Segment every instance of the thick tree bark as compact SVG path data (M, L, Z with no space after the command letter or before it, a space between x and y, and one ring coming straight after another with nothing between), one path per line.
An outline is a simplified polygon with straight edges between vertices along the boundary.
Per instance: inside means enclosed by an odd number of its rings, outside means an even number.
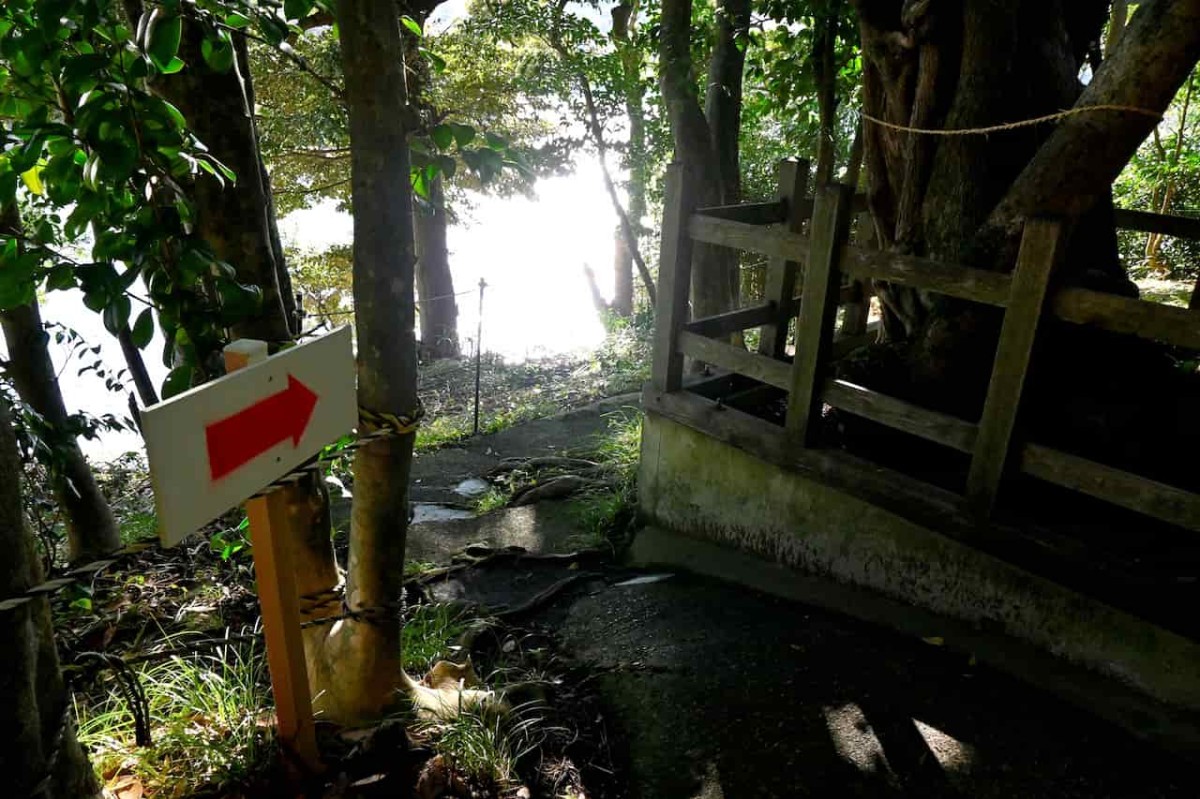
M433 359L457 357L460 353L457 325L458 313L447 245L447 215L442 180L440 175L431 182L427 205L414 204L414 226L416 238L416 282L419 301L419 318L421 333L421 349L423 357Z
M44 796L50 799L73 799L99 796L100 790L83 750L77 741L69 697L60 671L47 600L38 599L0 615L0 647L5 654L0 663L0 729L5 730L5 745L0 748L0 771L4 776L7 795L18 797ZM6 556L0 560L0 596L12 596L40 583L43 577L33 538L26 525L21 498L21 466L9 407L0 399L0 544Z
M57 502L62 511L67 533L68 557L73 562L97 559L120 548L121 540L118 525L74 436L67 432L69 417L48 348L48 337L35 299L34 303L0 312L0 321L9 351L7 370L22 400L44 418L56 440L49 441L55 453L47 464Z
M182 111L192 131L214 156L236 174L236 186L224 186L208 175L195 180L189 193L195 206L196 233L215 250L216 256L234 266L240 281L260 287L264 301L258 313L233 325L233 338L254 338L276 343L290 341L297 331L294 300L279 239L269 181L259 153L258 135L253 115L253 94L244 37L235 33L235 67L221 74L208 68L200 52L205 31L197 22L185 18L179 55L188 68L158 80L153 88Z
M354 289L358 350L358 394L360 406L372 411L408 414L417 407L414 323L414 257L404 68L397 54L403 51L396 6L371 0L339 0L337 6L351 135L354 220ZM395 603L401 597L408 504L408 484L414 435L381 439L358 449L354 466L355 483L346 600L352 610ZM400 629L394 616L384 614L372 621L347 620L328 633L324 670L313 678L322 681L317 706L331 721L352 722L376 717L401 698Z
M963 4L856 0L864 58L864 112L896 125L965 132L943 136L898 131L864 120L869 200L881 246L951 262L1010 272L1025 220L1038 216L1059 217L1071 227L1069 246L1054 279L1102 291L1137 295L1118 259L1109 186L1152 128L1200 57L1200 0L1153 0L1140 4L1116 46L1085 89L1078 80L1079 69L1099 38L1108 12L1108 0L1028 0L1000 5L987 0L967 0ZM1194 413L1183 409L1196 395L1153 345L1050 322L1040 340L1022 423L1042 440L1149 473L1171 459L1153 456L1156 444L1194 429ZM838 364L842 377L966 419L977 419L992 365L1000 314L988 308L894 286L879 285L888 342ZM981 134L969 131L1099 104L1141 109L1080 111L1059 121ZM1160 435L1146 433L1150 417L1163 428Z
M718 205L739 194L740 181L726 185L723 179L732 179L736 174L736 128L740 120L741 70L717 63L711 65L709 73L723 81L737 79L737 89L729 85L709 86L713 116L707 118L700 104L690 49L691 0L663 0L661 15L660 46L661 89L675 144L675 158L697 177L697 200L700 206ZM712 315L735 308L739 291L738 261L721 248L698 244L694 248L692 278L692 316L699 317ZM744 56L732 41L742 0L725 0L719 30L726 43L718 42L714 52L739 64L744 62ZM721 154L717 152L717 139L709 123L717 123L726 150Z

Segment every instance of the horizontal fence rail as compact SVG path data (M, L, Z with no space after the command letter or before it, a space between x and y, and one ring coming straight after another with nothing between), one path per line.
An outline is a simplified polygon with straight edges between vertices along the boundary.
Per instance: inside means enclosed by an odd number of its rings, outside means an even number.
M1194 531L1200 531L1200 494L1035 443L1016 441L1015 422L1039 318L1045 314L1067 322L1200 351L1200 312L1075 287L1049 288L1050 276L1062 256L1063 236L1058 223L1041 221L1028 224L1017 271L1009 274L873 249L863 243L864 220L859 218L860 241L846 242L851 213L866 206L861 194L851 198L843 188L826 189L815 198L802 196L808 165L794 162L780 173L779 201L698 209L688 204L689 196L676 192L675 225L683 232L663 254L690 259L687 266L664 257L661 271L677 293L671 320L660 321L657 362L680 372L686 356L785 392L790 400L785 428L747 415L735 430L712 433L740 446L769 450L799 446L806 455L787 458L806 465L838 463L836 481L848 480L844 459L826 457L813 448L808 420L824 404L967 454L973 459L966 495L955 495L953 513L988 518L1004 473L1019 472ZM935 411L828 375L828 362L873 339L879 323L865 324L872 280L893 283L1005 309L1005 322L982 419L971 421ZM712 244L770 257L767 302L700 319L686 320L692 242ZM671 399L682 384L677 377L659 375L647 396L660 408L682 411L691 425L722 426L721 402L694 397L682 405ZM1116 219L1119 227L1200 239L1200 221L1118 209ZM734 333L761 327L766 344L756 353L726 341ZM855 309L855 328L834 339L832 315L837 305ZM797 313L797 353L792 363L785 359L782 338ZM806 319L804 296L814 290L813 298ZM894 479L914 480L891 471Z

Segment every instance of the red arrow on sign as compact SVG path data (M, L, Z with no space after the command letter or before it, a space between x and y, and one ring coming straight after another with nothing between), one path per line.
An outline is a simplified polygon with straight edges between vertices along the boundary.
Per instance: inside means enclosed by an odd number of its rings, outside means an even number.
M298 446L318 401L318 396L305 385L289 373L287 388L265 398L230 416L206 426L205 431L211 479L215 481L233 472L283 441L291 438L294 446Z

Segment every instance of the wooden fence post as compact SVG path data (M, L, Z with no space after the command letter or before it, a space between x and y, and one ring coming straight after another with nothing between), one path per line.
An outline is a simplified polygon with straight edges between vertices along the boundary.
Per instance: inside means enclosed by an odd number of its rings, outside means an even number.
M1050 278L1065 248L1065 237L1062 225L1058 221L1032 219L1026 222L1011 286L1011 292L998 342L994 365L973 451L966 489L967 504L979 518L987 518L991 513L1013 444L1013 438L1025 380Z
M840 337L844 338L860 336L866 334L871 303L870 280L853 281L851 285L858 287L860 299L843 307L843 316L839 331ZM870 212L862 212L857 215L858 246L865 249L876 249L873 222Z
M316 742L313 710L302 635L298 593L290 548L295 545L288 534L292 531L285 491L276 491L265 495L252 498L246 502L258 594L280 742L312 772L319 771L320 760ZM267 342L243 339L229 344L224 351L226 369L229 373L267 358ZM293 777L299 779L306 775L294 772Z
M665 183L663 220L661 230L659 280L651 380L653 388L666 392L678 391L682 385L683 357L678 350L679 334L689 318L689 305L693 244L688 228L689 220L696 206L695 180L690 170L678 162L668 165Z
M776 320L760 329L759 353L776 358L782 358L785 350L789 323L793 317L790 307L795 294L799 264L795 262L772 256L768 263L763 300L775 303ZM784 223L789 232L800 232L805 218L800 202L805 196L810 166L809 159L789 160L779 162L777 169L779 199L786 204L786 218Z
M821 391L831 347L840 288L839 265L841 253L848 234L852 188L841 184L831 184L818 190L815 200L813 219L810 231L810 252L803 283L802 299L796 329L796 352L792 368L792 383L786 419L786 428L790 437L802 446L811 444L815 428L814 421L820 417Z

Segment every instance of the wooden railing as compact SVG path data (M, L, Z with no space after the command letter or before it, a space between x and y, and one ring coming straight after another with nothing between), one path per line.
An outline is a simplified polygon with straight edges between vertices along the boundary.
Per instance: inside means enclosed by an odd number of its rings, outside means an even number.
M695 209L692 177L677 165L668 172L662 240L658 318L650 393L659 402L681 389L685 355L788 392L784 430L771 433L741 419L720 435L755 442L790 461L838 471L844 482L847 470L828 453L804 459L794 451L815 449L815 428L823 403L970 455L970 465L960 510L975 520L990 518L1005 473L1016 471L1200 532L1200 495L1042 445L1017 440L1014 433L1029 364L1041 319L1048 314L1066 321L1200 351L1200 309L1178 308L1071 287L1050 292L1048 283L1065 245L1063 227L1055 221L1031 220L1026 225L1012 275L876 250L862 241L849 243L851 216L862 209L862 200L838 184L819 190L814 201L803 196L807 163L787 162L780 171L780 197L776 202ZM988 390L979 421L971 422L831 377L830 362L842 351L865 340L870 284L877 279L1003 308L1004 316ZM761 254L769 258L764 303L698 320L687 320L693 243L703 242ZM1200 239L1200 221L1120 210L1117 224ZM719 416L689 400L662 403L709 426L720 425ZM761 345L754 353L725 341L731 333L758 327ZM796 319L795 354L791 364L783 360L788 324ZM840 328L834 330L838 306L846 307ZM771 434L782 440L787 453L768 441Z

